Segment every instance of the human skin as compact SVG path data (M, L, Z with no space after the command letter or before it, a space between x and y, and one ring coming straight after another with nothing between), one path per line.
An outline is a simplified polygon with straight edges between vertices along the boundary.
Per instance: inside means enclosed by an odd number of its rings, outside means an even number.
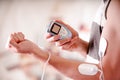
M107 47L105 55L102 60L103 69L104 73L104 80L120 80L120 66L119 68L120 60L120 30L120 0L112 0L108 8L107 15L107 20L103 29L102 36L103 37L107 40ZM51 54L51 57L49 63L51 65L59 71L65 75L75 80L99 80L99 77L100 73L99 71L96 75L90 76L88 76L80 74L78 70L78 66L81 64L85 63L87 62L82 62L78 61L70 60L54 55ZM37 45L30 41L26 39L25 38L23 33L20 32L18 33L11 34L10 44L10 48L11 47L15 48L16 51L21 53L24 54L33 54L38 58L43 60L47 60L48 56L48 52L46 52L39 48ZM47 38L48 39L52 39L49 41L56 43L64 49L67 50L73 51L77 49L79 51L77 52L82 51L84 55L86 55L88 43L83 41L83 40L79 38L77 32L74 32L74 30L70 29L74 35L73 36L71 39L67 39L67 41L65 40L60 41L56 41L59 37L60 36L56 36L52 37L48 35ZM98 66L99 70L100 69L99 64L92 64ZM76 41L80 42L80 44L76 45ZM71 42L71 41L76 38L76 40L75 42ZM70 44L66 44L68 42ZM88 63L86 64L90 64L92 63ZM82 46L80 45L81 43L82 45ZM70 45L70 48L69 46Z

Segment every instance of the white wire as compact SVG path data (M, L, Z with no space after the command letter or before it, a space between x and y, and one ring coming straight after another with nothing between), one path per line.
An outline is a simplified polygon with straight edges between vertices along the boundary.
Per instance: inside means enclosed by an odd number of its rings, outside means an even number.
M48 58L44 64L42 73L41 80L44 80L44 78L46 67L50 59L51 55L51 53L48 53L49 57L48 55Z
M104 80L104 73L103 69L102 62L103 55L101 54L104 53L100 51L100 56L99 54L100 58L100 69L102 70L99 70L100 72L99 80ZM103 12L105 11L102 11L100 21L100 26L102 26L103 14L104 16ZM104 10L106 6L104 3L103 10ZM108 2L109 2L108 0L107 4L108 6ZM102 2L102 4L103 4L103 3Z
M101 67L99 79L102 80L104 80L104 73L102 63L102 57L100 57L100 69Z

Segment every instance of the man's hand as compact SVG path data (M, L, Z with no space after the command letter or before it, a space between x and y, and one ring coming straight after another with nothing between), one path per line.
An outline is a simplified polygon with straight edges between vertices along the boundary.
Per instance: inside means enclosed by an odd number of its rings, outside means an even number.
M24 53L31 53L35 50L34 49L38 48L38 46L32 42L28 40L26 40L23 33L19 32L17 33L11 34L9 44L9 48L14 48L17 52Z
M52 35L48 33L46 37L47 38L49 42L53 42L57 44L56 45L63 49L63 50L74 51L82 52L86 54L88 45L88 43L79 38L79 35L78 34L72 27L60 20L56 20L56 22L63 24L70 30L72 34L72 38L67 38L60 40L58 39L60 39L60 35L50 36Z
M65 50L72 50L71 48L74 48L75 47L75 42L72 42L75 41L76 39L78 39L78 33L72 28L68 24L66 24L60 20L56 20L56 22L58 22L65 25L71 32L72 33L72 38L65 38L65 39L59 40L60 39L60 35L51 36L50 34L47 34L47 38L49 42L55 42L57 44L57 46L60 46L61 48ZM75 38L75 39L74 39ZM74 39L74 40L73 39Z

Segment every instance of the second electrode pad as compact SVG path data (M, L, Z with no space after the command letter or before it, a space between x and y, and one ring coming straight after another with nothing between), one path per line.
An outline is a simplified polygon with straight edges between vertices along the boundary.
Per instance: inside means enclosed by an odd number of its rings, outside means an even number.
M101 37L99 47L99 56L100 58L104 56L105 54L105 53L107 46L107 40L105 38Z
M98 70L99 71L97 66L96 65L84 63L85 64L80 64L78 67L78 72L79 70L80 74L85 75L93 75L97 74Z
M60 23L53 21L52 21L49 26L48 29L47 33L48 31L51 35L55 36L53 35L60 35L60 39L69 38L73 37L72 36L72 34L70 30L64 25Z

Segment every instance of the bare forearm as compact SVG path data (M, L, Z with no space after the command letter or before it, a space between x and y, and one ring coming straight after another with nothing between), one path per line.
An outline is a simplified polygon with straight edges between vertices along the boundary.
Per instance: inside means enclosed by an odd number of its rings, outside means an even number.
M51 65L60 72L69 77L75 80L81 80L79 79L86 80L98 80L99 78L99 73L96 74L98 75L93 76L89 76L81 75L79 71L78 70L78 66L83 63L86 63L84 62L83 62L71 60L66 59L58 56L52 55L51 56L49 62L50 66ZM40 49L36 50L35 50L34 54L39 58L43 60L47 60L49 55L48 54L48 53L43 51Z
M75 72L76 70L75 65L77 67L79 64L79 62L75 61L68 60L61 57L57 56L51 54L51 55L49 62L50 66L51 65L56 69L62 73L68 76L69 77L73 77L74 76L73 71ZM38 49L34 49L33 54L40 59L41 59L45 61L48 59L49 55L47 52L41 51L43 50L36 48ZM78 75L79 75L78 71L77 74Z
M88 45L89 43L79 38L78 39L78 40L76 44L77 46L75 50L76 51L83 54L85 57L87 54Z

